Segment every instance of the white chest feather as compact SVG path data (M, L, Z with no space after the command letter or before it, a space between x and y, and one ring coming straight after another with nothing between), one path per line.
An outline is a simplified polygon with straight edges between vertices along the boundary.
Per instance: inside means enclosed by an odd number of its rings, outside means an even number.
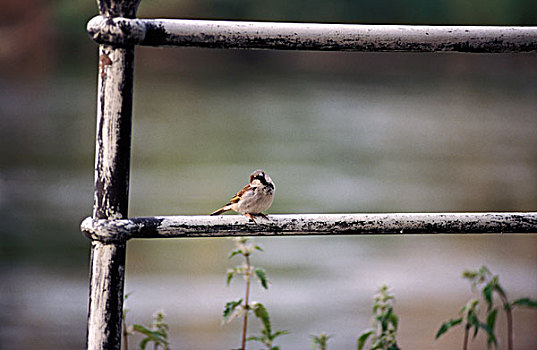
M248 191L241 199L238 203L236 211L242 214L246 213L255 214L261 213L269 209L273 201L274 191L273 189L267 186L252 187L252 191Z

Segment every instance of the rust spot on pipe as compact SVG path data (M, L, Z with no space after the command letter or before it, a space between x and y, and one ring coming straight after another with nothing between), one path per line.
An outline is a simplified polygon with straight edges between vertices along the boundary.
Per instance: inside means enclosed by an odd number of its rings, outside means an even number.
M107 65L111 65L113 63L112 61L107 54L101 54L99 58L99 65L101 78L105 79L104 78L106 77L105 68Z

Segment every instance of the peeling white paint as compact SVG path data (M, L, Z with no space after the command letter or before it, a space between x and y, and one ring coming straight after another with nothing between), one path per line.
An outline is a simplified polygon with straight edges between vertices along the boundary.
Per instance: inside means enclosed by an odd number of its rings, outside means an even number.
M102 145L101 149L102 153L102 167L100 176L100 180L105 184L110 185L112 178L112 169L114 169L116 164L117 150L120 129L118 126L121 115L123 94L119 91L119 87L124 85L124 76L123 69L125 66L124 58L125 58L124 50L117 49L111 50L107 50L103 48L101 54L107 55L112 63L104 67L105 73L105 77L100 79L105 80L103 91L99 92L104 99L100 100L105 102L103 108L98 110L103 112L103 116L98 118L103 121L102 130Z
M125 245L105 244L93 240L92 245L91 283L88 320L88 349L103 349L102 344L109 344L109 338L111 334L111 327L116 326L109 324L111 312L118 312L117 318L121 319L123 299L124 262L117 259L124 260L125 252ZM119 346L120 342L121 326L116 332L116 342Z
M110 219L119 219L125 216L126 209L119 206L127 201L114 198L116 193L121 193L122 189L117 187L119 182L122 186L129 186L118 180L118 176L123 176L124 168L129 168L130 164L118 164L118 157L129 159L129 155L120 154L119 145L127 141L120 138L130 134L131 115L124 108L133 108L126 103L132 99L132 70L132 62L126 62L134 57L128 49L114 48L107 46L101 46L100 50L99 79L98 87L99 91L98 101L96 158L95 173L96 190L94 194L94 215L104 216ZM130 130L121 130L127 128Z
M134 42L143 40L146 35L145 25L143 24L142 20L136 19L129 19L120 17L96 16L87 23L87 30L93 40L98 42L102 40L103 33L109 37L114 37L116 42L118 42L128 36L128 38Z
M120 220L94 220L90 218L84 220L81 226L82 230L94 239L106 241L123 241L134 238L200 237L289 235L324 235L373 234L377 235L388 234L434 234L441 233L460 234L491 233L503 234L512 233L537 233L537 213L533 212L522 213L516 212L498 213L427 213L353 214L312 214L290 215L270 215L268 220L258 220L258 224L251 222L248 218L238 215L212 216L164 216L126 219Z
M248 48L309 50L358 51L390 51L441 52L445 51L468 52L529 52L537 50L537 27L475 26L381 25L337 24L267 22L161 19L142 19L112 18L97 16L89 21L87 27L90 36L98 43L132 44L154 46L189 46L223 48Z

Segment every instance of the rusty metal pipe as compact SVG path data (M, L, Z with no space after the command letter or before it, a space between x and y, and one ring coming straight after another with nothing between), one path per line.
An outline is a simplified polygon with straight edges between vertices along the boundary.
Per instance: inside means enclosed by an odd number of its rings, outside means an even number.
M537 27L473 26L378 25L334 24L261 22L166 19L132 19L117 17L96 16L89 21L87 27L90 37L100 44L195 47L251 49L308 50L335 51L367 51L446 52L491 53L524 52L537 52Z

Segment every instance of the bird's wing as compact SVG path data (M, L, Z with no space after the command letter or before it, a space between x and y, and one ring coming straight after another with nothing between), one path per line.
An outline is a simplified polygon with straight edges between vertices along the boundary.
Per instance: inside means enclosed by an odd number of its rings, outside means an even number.
M241 199L245 192L252 188L251 187L250 184L248 184L242 189L232 198L231 199L228 204L231 204L236 203Z

